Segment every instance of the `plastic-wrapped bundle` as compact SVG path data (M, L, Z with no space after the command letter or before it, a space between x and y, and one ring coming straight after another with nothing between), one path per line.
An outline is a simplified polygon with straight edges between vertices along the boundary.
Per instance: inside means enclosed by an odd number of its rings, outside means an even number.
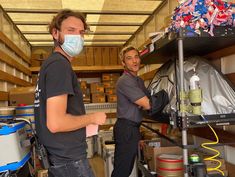
M214 26L235 26L235 4L234 4L220 0L178 0L180 4L174 11L172 18L172 22L169 28L168 27L168 31L174 31L178 32L179 28L187 28L187 30L195 32L199 34L200 34L200 29L204 29L203 30L208 32L209 33L213 36L213 30Z

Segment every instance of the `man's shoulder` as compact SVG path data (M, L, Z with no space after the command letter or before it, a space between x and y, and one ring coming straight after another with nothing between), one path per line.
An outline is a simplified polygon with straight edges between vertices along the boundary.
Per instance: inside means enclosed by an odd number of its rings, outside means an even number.
M136 81L135 80L133 77L126 74L122 74L124 75L120 76L118 80L116 85L117 85L118 88L120 85L124 86L127 85L125 86L130 85L134 85Z
M58 53L53 53L43 62L42 67L43 69L44 67L44 69L48 67L52 64L56 64L65 66L65 67L70 65L70 64L65 57L61 55Z
M128 81L130 79L124 74L123 74L118 78L117 83L117 84L120 83Z

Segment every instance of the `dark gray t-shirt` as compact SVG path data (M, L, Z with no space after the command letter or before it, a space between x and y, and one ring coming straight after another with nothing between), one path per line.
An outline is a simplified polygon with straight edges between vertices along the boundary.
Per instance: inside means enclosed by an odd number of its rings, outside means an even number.
M47 149L49 153L50 157L56 161L64 162L72 160L78 160L86 157L86 150L87 146L86 141L86 133L84 128L69 132L51 133L48 129L46 125L46 102L47 98L64 94L68 94L67 113L74 115L81 115L85 114L85 110L83 102L82 93L76 75L72 69L70 62L62 55L59 53L53 53L43 64L41 67L39 78L36 88L35 97L35 108L36 130L38 136L42 144L44 144Z
M144 85L144 81L139 77L138 76L134 76L127 72L124 72L122 76L118 79L116 86L117 102L117 117L126 119L139 123L142 121L142 114L140 109L138 105L134 103L134 102L143 97L148 95L148 91Z

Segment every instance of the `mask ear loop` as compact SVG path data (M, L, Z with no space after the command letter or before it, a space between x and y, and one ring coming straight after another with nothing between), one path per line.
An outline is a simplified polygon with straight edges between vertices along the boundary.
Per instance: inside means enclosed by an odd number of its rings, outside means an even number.
M61 45L64 43L60 42L59 38L59 34L60 30L56 28L53 30L56 30L57 39L56 40L53 36L54 44L55 47L58 46L63 50L61 46Z

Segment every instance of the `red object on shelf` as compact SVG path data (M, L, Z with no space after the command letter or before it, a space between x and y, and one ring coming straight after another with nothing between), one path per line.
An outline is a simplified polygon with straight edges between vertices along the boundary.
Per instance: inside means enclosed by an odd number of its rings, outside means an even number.
M21 103L21 104L16 105L20 107L23 106L27 106L27 104L25 104Z
M142 56L146 54L147 53L149 53L149 49L147 48L146 48L141 51L140 52L140 56Z
M167 133L168 124L162 124L161 127L161 133L164 135L168 134Z

